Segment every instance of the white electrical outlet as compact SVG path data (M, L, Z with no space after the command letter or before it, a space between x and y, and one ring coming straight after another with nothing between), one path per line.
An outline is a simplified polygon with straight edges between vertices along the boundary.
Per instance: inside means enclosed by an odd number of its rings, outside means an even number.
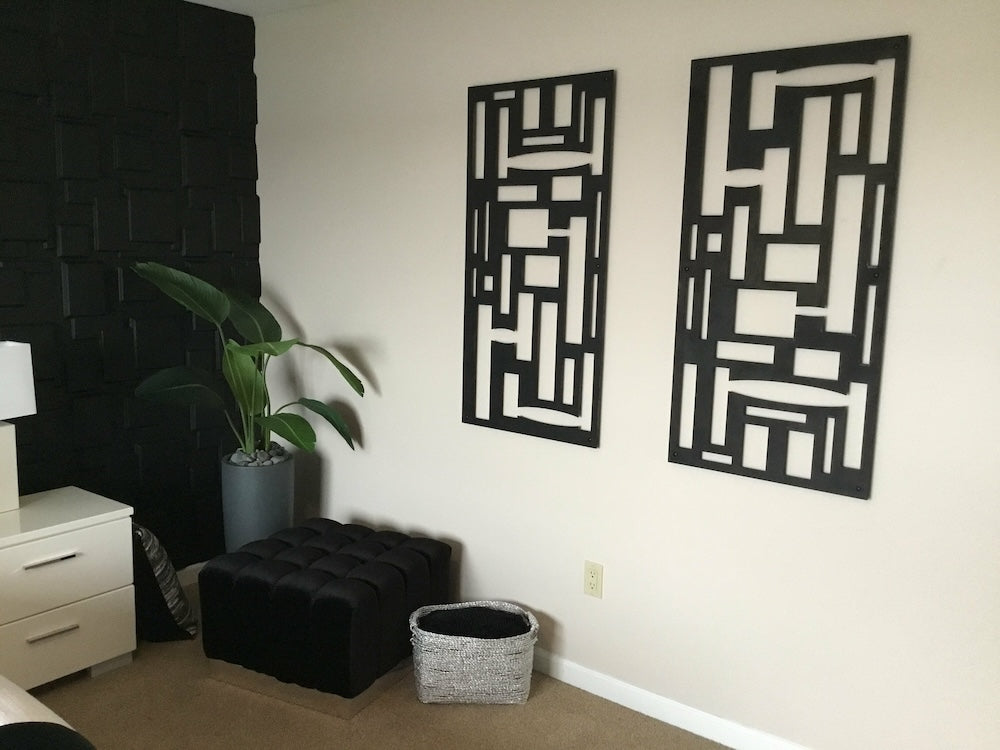
M595 598L602 598L603 594L603 565L598 563L587 560L584 566L584 593Z

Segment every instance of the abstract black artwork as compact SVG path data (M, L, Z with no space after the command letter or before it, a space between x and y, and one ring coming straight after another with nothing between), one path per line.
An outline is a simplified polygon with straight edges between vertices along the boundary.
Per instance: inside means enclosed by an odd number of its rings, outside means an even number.
M692 67L680 258L669 457L675 462L861 498L870 497L900 154L909 37L892 38L695 60Z
M614 71L592 73L469 88L463 411L464 422L597 448L599 439L613 130Z

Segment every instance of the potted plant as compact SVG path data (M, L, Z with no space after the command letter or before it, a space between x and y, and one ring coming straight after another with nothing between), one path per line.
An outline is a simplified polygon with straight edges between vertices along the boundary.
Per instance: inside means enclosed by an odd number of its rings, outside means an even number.
M291 524L294 473L290 454L270 439L273 433L301 450L315 451L316 433L305 416L286 410L297 406L326 420L353 450L354 442L349 425L338 412L320 400L302 397L276 408L272 406L267 378L270 361L297 346L311 349L326 358L360 397L365 389L356 374L325 348L293 338L283 339L280 325L268 309L255 298L240 291L222 290L188 273L154 262L135 263L134 271L192 313L215 326L222 353L222 373L229 392L229 399L209 373L185 365L163 369L141 382L135 395L163 402L210 407L223 411L237 441L237 451L222 458L223 517L228 551Z

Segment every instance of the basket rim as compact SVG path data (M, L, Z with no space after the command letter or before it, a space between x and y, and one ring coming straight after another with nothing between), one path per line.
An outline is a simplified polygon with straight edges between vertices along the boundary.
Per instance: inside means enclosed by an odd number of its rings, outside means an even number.
M537 637L539 626L537 619L532 612L512 602L500 600L477 600L446 604L438 604L422 606L411 613L409 620L410 629L413 635L417 635L453 639L467 639L471 641L498 642ZM419 617L435 611L460 609L472 607L480 607L515 613L524 616L528 622L529 630L525 633L497 638L485 638L462 635L447 636L422 629L418 624Z

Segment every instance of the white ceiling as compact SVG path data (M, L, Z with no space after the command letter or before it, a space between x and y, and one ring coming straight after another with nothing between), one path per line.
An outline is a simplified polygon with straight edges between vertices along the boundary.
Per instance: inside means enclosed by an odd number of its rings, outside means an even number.
M199 4L255 17L292 9L323 4L330 0L188 0Z

